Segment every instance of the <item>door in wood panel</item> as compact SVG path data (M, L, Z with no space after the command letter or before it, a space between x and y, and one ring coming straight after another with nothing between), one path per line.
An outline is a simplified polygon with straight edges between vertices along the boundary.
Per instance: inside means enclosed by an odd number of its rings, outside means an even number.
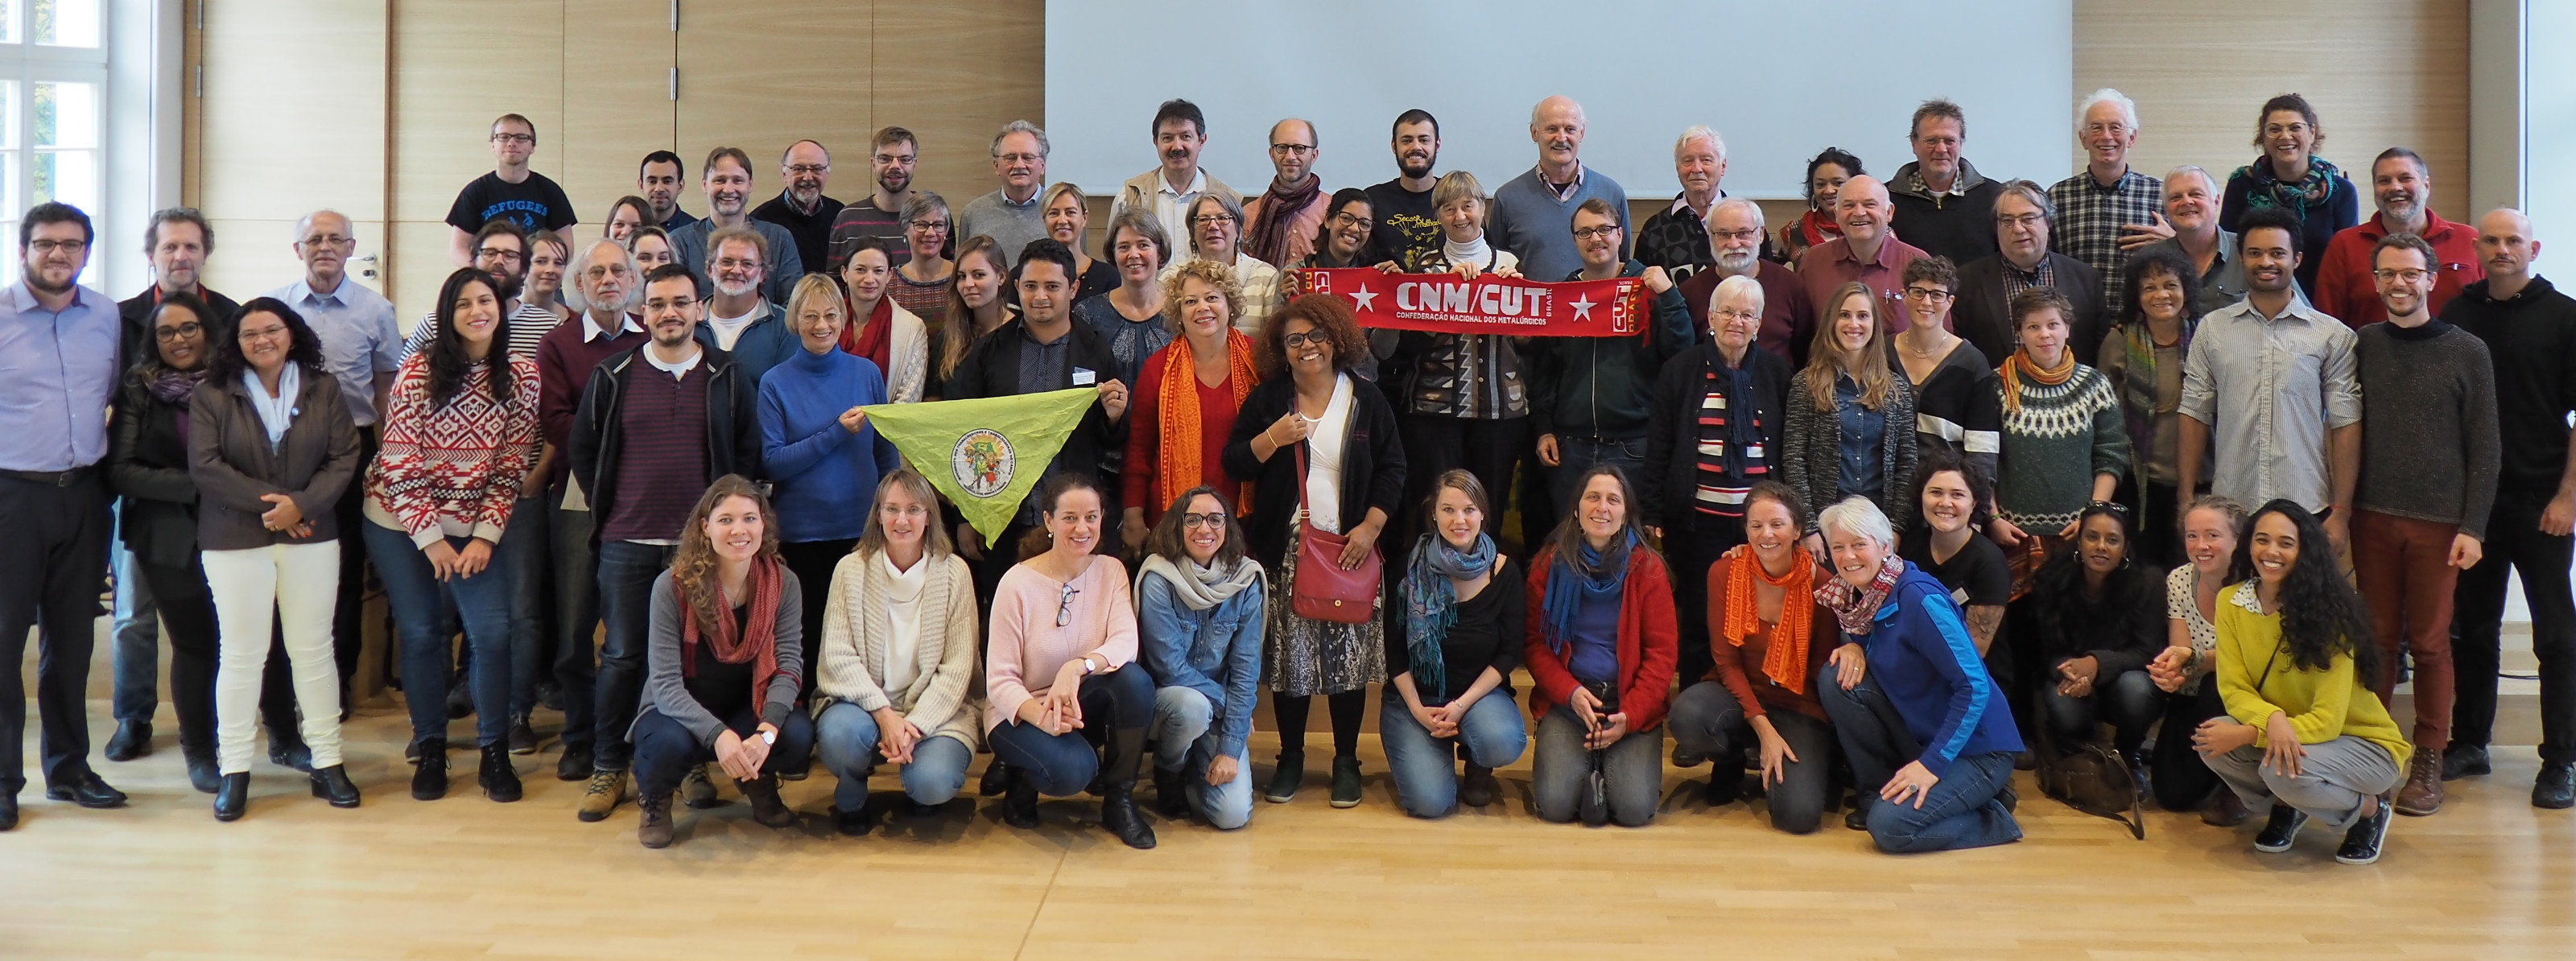
M670 17L671 0L562 0L565 31L562 51L564 128L561 183L587 225L605 220L609 205L620 196L637 193L636 176L642 157L655 150L675 149L676 104L670 87L676 37Z
M1010 120L1023 119L1044 126L1044 13L1040 4L1024 0L953 0L937 4L880 3L875 16L881 57L875 75L875 113L882 123L902 125L914 131L921 141L917 180L959 205L999 187L992 171L990 148L994 133Z
M538 137L532 169L557 179L563 171L563 24L561 0L439 0L433 3L396 3L391 23L393 124L391 128L393 217L399 224L387 267L397 311L407 316L424 313L441 280L453 269L445 227L426 228L443 222L457 193L470 181L492 170L494 159L489 137L492 121L503 113L519 113L534 124Z
M210 219L221 244L207 263L205 282L214 289L243 298L290 283L302 273L291 246L295 220L316 209L334 208L353 220L359 257L381 256L386 244L386 1L377 0L204 0L201 32L191 18L202 74L202 95L194 99L196 135L186 146L195 183L187 199ZM353 262L351 274L381 289L382 278L366 274L380 261Z
M752 158L754 183L748 206L758 206L784 189L778 161L790 142L814 138L834 154L834 167L826 194L846 201L869 193L866 143L876 126L869 106L873 4L831 0L779 0L759 5L757 16L715 0L681 0L678 44L677 150L686 160L691 187L682 204L702 216L708 203L697 189L703 158L717 145L739 147Z

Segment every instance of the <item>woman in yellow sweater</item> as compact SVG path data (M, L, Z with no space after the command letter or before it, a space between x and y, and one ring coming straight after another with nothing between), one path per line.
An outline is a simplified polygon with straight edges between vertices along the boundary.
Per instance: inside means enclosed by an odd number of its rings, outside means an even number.
M2275 499L2256 512L2236 566L2253 570L2253 579L2224 591L2217 607L2217 680L2227 715L2204 721L2194 736L2195 747L2212 770L2256 812L2270 807L2269 821L2256 838L2254 850L2274 854L2289 849L2301 827L2312 818L2346 834L2335 859L2350 865L2377 861L2392 816L2391 794L2405 773L2410 745L2366 681L2377 676L2366 611L2354 590L2337 570L2318 519L2291 501Z

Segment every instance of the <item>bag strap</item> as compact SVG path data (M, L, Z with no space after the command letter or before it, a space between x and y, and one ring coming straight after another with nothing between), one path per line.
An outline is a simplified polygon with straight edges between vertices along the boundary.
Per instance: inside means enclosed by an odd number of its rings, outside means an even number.
M1293 444L1297 475L1295 480L1299 495L1298 511L1294 523L1302 525L1309 514L1309 487L1305 482L1307 472L1304 441L1298 441ZM1292 398L1292 411L1294 402Z

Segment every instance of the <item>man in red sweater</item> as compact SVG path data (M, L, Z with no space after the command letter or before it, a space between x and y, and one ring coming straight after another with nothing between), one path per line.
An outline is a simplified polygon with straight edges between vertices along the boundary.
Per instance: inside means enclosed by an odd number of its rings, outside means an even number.
M2428 307L2435 314L2468 283L2482 279L2473 227L2443 220L2430 210L2431 176L2422 158L2409 148L2392 147L2379 154L2372 166L2373 194L2378 213L2364 222L2336 233L2325 249L2314 290L2316 308L2356 329L2387 319L2372 269L2372 252L2381 238L2393 233L2414 233L2430 243L2436 255L2432 268L2435 284Z

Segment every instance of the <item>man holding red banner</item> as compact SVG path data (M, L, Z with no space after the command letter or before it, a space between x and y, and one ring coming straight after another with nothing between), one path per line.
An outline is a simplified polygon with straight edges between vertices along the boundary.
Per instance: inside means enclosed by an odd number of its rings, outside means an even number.
M1617 466L1634 486L1648 482L1643 473L1649 416L1656 381L1664 362L1693 344L1694 335L1686 303L1663 268L1620 257L1624 235L1609 201L1593 197L1578 207L1571 220L1572 239L1583 264L1567 281L1599 281L1625 277L1639 278L1651 294L1651 307L1633 331L1609 336L1555 338L1533 342L1531 417L1538 461L1551 473L1549 489L1559 514L1569 509L1581 478L1595 465Z

